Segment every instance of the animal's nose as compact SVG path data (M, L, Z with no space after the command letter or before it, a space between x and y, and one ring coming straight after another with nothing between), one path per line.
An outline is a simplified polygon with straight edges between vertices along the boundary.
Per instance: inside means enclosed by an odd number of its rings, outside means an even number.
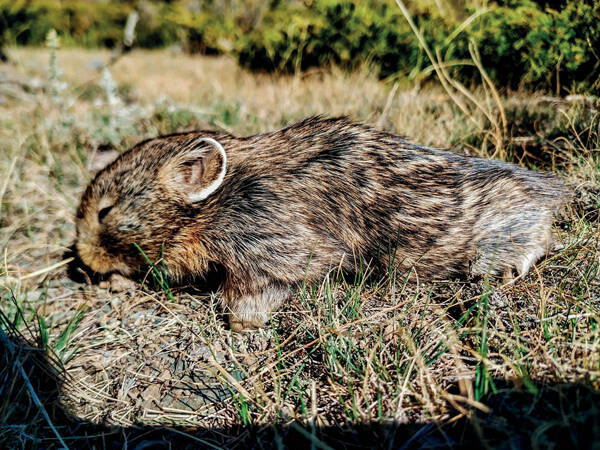
M101 274L90 267L82 260L76 247L75 243L63 254L63 258L73 258L71 262L67 266L67 276L72 280L79 283L96 284L102 281L105 277L105 275Z

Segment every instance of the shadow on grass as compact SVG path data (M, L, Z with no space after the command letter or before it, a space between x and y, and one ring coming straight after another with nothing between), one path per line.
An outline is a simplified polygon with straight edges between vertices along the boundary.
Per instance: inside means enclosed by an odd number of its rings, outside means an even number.
M59 399L61 390L69 381L62 375L59 364L51 359L38 342L30 342L0 313L0 419L0 448L61 448L64 444L70 448L128 448L135 449L158 448L281 448L449 448L487 447L492 448L593 448L600 442L600 392L584 384L562 384L550 386L539 386L536 394L509 386L481 400L492 410L489 414L474 410L469 417L462 416L457 420L438 421L416 424L381 423L314 428L298 423L290 423L261 427L236 427L225 429L189 429L173 427L143 426L126 428L101 426L75 418L62 408Z

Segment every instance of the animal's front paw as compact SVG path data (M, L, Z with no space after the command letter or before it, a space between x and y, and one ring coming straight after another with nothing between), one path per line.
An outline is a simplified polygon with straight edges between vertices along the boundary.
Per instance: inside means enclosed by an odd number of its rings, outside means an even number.
M233 332L252 331L258 329L264 325L264 322L260 322L257 320L243 320L235 315L231 315L229 320L230 328Z
M226 301L229 306L228 310L229 316L229 322L231 330L238 332L246 330L255 330L261 327L268 322L272 311L276 309L290 294L289 287L283 286L270 285L258 292L250 294L243 294L238 296L232 295L226 296Z
M109 276L109 279L100 283L99 287L106 289L108 289L112 292L122 292L130 290L134 290L139 286L136 282L117 273L114 273Z

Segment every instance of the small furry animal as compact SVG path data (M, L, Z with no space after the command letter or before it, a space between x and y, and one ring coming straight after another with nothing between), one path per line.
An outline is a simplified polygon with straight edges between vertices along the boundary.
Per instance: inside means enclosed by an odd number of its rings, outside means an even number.
M154 261L163 258L169 275L176 279L203 276L213 265L224 269L223 297L233 331L263 326L270 313L288 297L294 282L321 280L333 266L352 273L359 260L378 270L415 270L421 278L448 278L467 273L509 275L515 270L522 275L552 247L552 219L567 197L561 182L552 175L530 171L503 162L463 156L410 143L398 136L341 118L329 119L313 117L274 132L245 137L210 131L182 133L144 141L132 148L98 173L83 194L76 218L77 233L76 248L82 262L98 273L118 272L128 277L148 268L135 243Z

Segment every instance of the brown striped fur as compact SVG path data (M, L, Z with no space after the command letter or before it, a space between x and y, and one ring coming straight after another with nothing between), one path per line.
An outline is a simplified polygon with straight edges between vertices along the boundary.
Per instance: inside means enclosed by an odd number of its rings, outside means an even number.
M409 143L401 137L341 118L328 119L310 118L278 131L242 138L223 133L202 131L161 137L140 143L97 174L84 193L77 215L77 248L80 258L93 270L103 273L116 271L128 275L144 270L144 261L132 243L136 243L155 261L163 252L168 272L175 278L201 276L214 264L225 270L224 297L233 330L258 327L266 321L270 312L286 299L291 285L303 280L314 281L322 279L332 267L339 266L352 273L359 259L382 271L392 264L401 270L413 268L422 279L449 278L468 273L501 275L514 270L523 275L552 245L551 227L554 215L566 196L558 178L497 161L466 157ZM226 150L226 176L218 189L203 201L189 201L188 192L213 182L223 161L205 137L214 138Z

